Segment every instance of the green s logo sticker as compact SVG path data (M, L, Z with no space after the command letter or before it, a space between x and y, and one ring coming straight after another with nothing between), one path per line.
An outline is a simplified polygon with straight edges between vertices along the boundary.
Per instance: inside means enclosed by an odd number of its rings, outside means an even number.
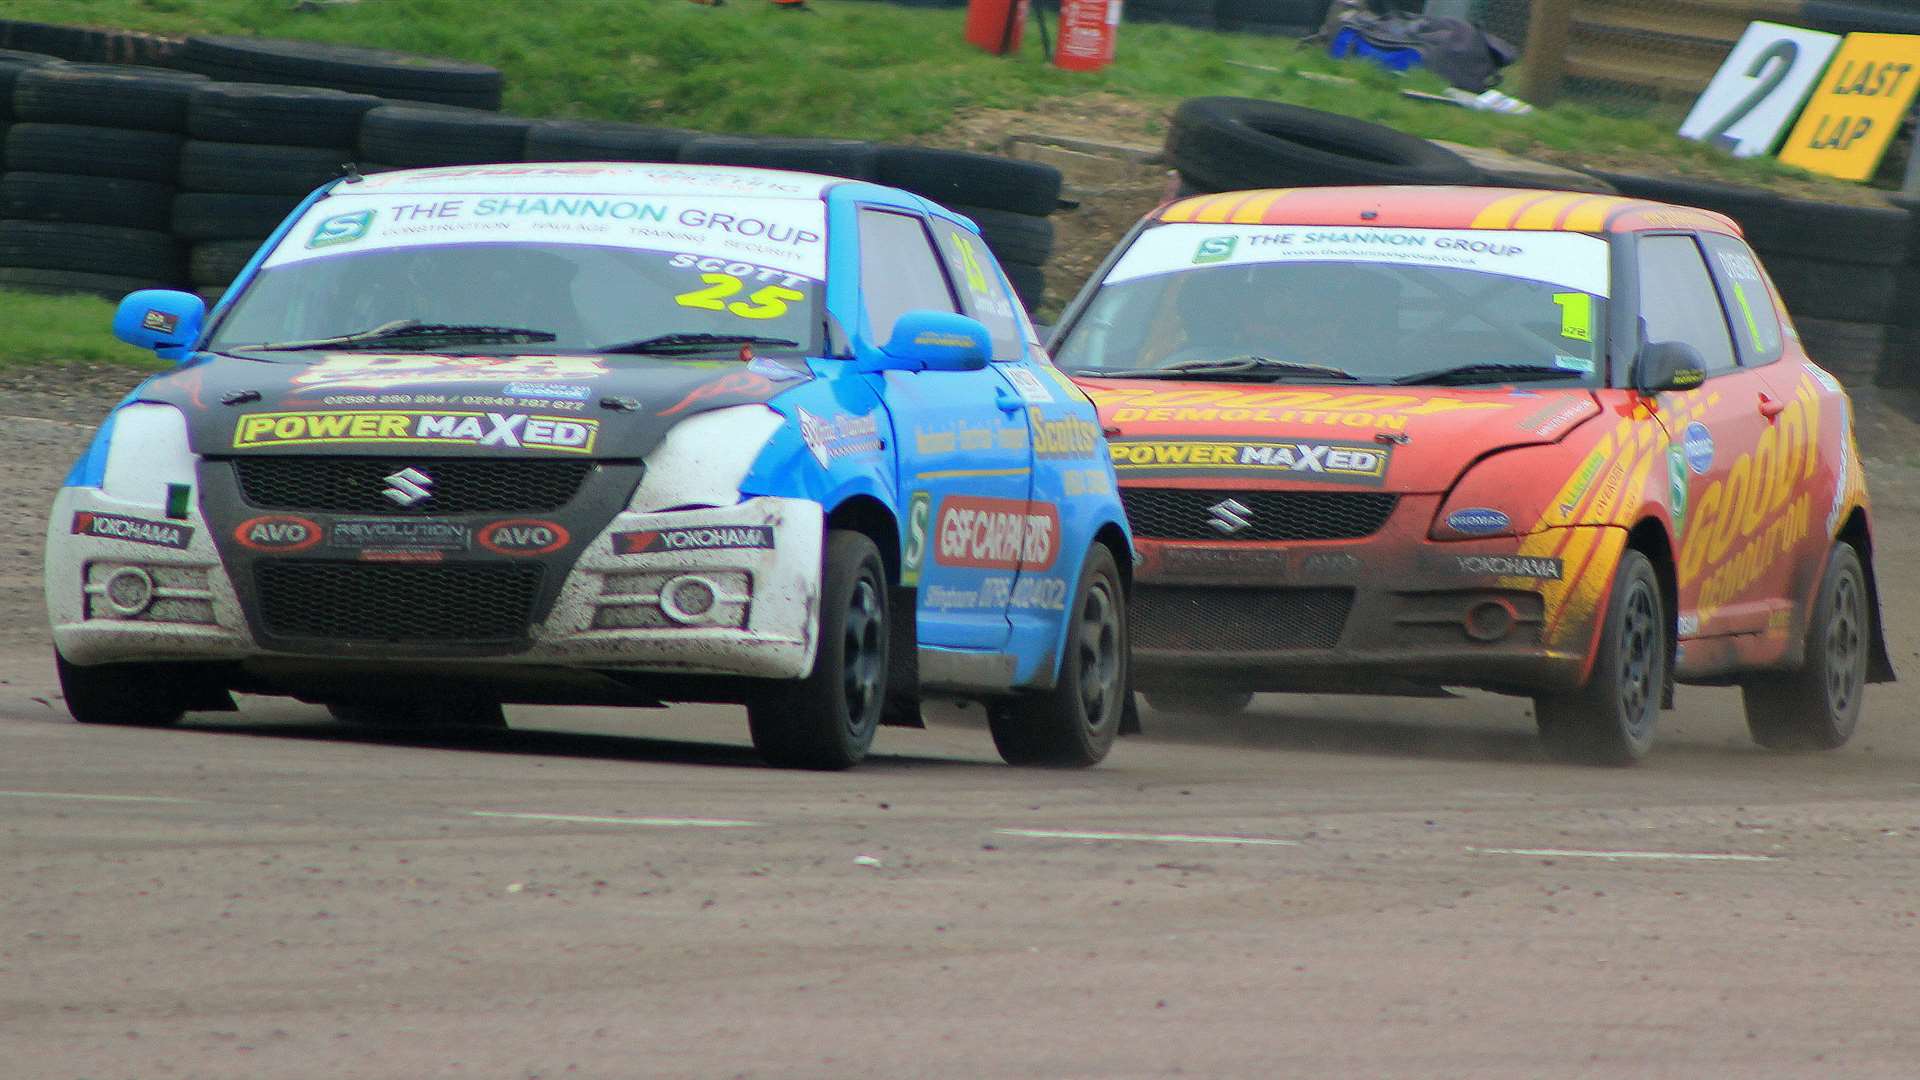
M915 491L911 498L902 565L901 584L907 587L917 587L927 548L930 513L930 494L925 491Z
M1207 238L1200 243L1192 259L1193 264L1201 264L1222 262L1231 258L1237 244L1237 236L1228 235Z
M368 234L377 212L373 208L362 211L336 215L320 220L306 244L307 249L326 247L360 240Z
M1689 499L1688 467L1684 451L1678 447L1671 447L1668 452L1668 468L1670 515L1676 539L1683 534Z

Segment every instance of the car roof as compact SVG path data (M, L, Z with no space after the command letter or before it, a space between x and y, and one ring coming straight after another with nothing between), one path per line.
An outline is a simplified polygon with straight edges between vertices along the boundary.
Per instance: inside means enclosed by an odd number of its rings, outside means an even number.
M1742 231L1732 219L1712 211L1614 195L1550 190L1445 186L1371 186L1247 190L1194 196L1167 203L1153 212L1156 223L1191 222L1315 226L1354 226L1454 229L1542 230L1611 234L1659 229L1691 229L1740 236Z
M468 165L383 172L334 186L333 194L392 193L434 195L466 194L545 195L663 195L821 199L829 188L852 181L816 174L744 167L620 162L555 162Z

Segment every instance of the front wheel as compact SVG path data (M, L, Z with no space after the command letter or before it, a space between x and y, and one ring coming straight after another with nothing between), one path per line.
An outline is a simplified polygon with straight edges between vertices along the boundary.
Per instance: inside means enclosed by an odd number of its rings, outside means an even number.
M127 726L158 727L175 724L184 717L186 697L177 681L163 665L138 663L85 666L73 665L56 651L57 675L69 714L79 723Z
M1105 759L1119 730L1128 695L1128 632L1125 599L1112 553L1101 543L1091 547L1068 618L1065 648L1055 686L1049 691L993 703L988 710L992 738L1003 759L1010 764L1084 768Z
M1537 725L1548 753L1559 759L1583 764L1630 765L1644 757L1653 743L1655 721L1666 685L1672 617L1665 609L1657 577L1649 560L1640 551L1625 550L1615 574L1598 651L1587 685L1570 694L1535 697Z
M1835 749L1847 743L1857 725L1869 658L1870 630L1864 572L1854 547L1838 542L1829 555L1808 627L1803 668L1792 673L1754 677L1742 685L1743 705L1753 741L1768 749L1791 750Z
M749 726L754 747L769 765L829 770L847 769L864 758L874 738L886 696L890 640L885 569L876 546L866 535L837 529L827 535L816 655L812 671L805 679L773 685L749 702Z

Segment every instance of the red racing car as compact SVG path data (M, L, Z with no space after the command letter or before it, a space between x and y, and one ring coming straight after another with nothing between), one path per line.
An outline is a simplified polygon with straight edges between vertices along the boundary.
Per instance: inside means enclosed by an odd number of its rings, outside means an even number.
M1056 360L1098 402L1139 553L1132 605L1135 683L1156 706L1235 711L1256 691L1429 694L1456 685L1533 697L1546 748L1565 760L1625 764L1643 757L1675 682L1741 686L1752 736L1765 747L1839 747L1854 731L1865 683L1892 680L1879 620L1868 498L1845 391L1806 356L1783 304L1735 222L1712 212L1622 198L1550 191L1424 187L1269 190L1198 196L1166 204L1137 225L1065 312L1051 346Z

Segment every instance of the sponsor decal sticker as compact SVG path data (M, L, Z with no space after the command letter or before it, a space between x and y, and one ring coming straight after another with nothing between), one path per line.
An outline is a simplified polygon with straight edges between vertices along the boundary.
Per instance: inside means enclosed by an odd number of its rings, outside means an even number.
M147 309L142 318L142 327L147 330L163 334L172 334L177 330L179 322L178 315L155 309Z
M613 551L620 555L648 554L661 552L748 549L774 549L775 541L772 527L761 525L742 526L708 526L639 531L612 534Z
M748 362L746 370L750 373L758 375L775 382L805 380L811 377L809 372L769 358L755 356Z
M1068 415L1050 420L1038 407L1030 407L1028 411L1033 450L1036 457L1069 459L1094 457L1102 431L1098 425L1076 416Z
M1464 508L1450 513L1446 519L1446 525L1456 532L1479 535L1496 533L1509 529L1510 519L1505 513L1489 508Z
M1336 392L1274 388L1240 389L1182 387L1177 389L1134 386L1104 386L1091 389L1094 399L1111 411L1108 419L1117 423L1203 423L1226 422L1292 423L1405 431L1410 417L1513 408L1514 402L1478 396L1473 398L1370 392Z
M483 548L496 554L515 556L531 556L547 554L564 547L571 540L567 529L555 522L539 519L520 518L493 522L479 529L475 541Z
M1192 263L1198 265L1224 262L1231 258L1237 245L1238 237L1231 235L1209 237L1200 241L1192 257Z
M119 540L183 550L188 547L194 532L193 528L173 523L91 511L77 511L71 520L71 534Z
M322 219L316 225L306 243L306 249L319 249L353 242L365 238L370 231L378 211L370 208L364 210L333 215Z
M1678 635L1682 637L1696 636L1700 628L1700 618L1697 612L1683 612L1677 617L1676 626Z
M1016 366L1006 366L999 369L1027 404L1051 404L1056 400L1043 382L1031 371L1024 367Z
M597 436L599 420L486 411L365 410L347 411L258 413L242 416L236 424L232 446L236 450L298 445L399 443L456 445L493 449L519 449L577 453L591 453Z
M586 401L591 395L593 388L585 384L569 383L544 384L529 382L515 382L507 385L504 389L504 395L509 397L577 401Z
M375 549L406 549L410 550L463 551L468 549L471 536L471 529L463 523L399 519L341 519L333 522L328 533L329 546L364 551Z
M1676 537L1683 535L1689 495L1689 482L1684 452L1679 448L1670 447L1668 451L1668 490L1670 517Z
M324 537L322 528L310 519L289 515L267 515L246 520L234 528L233 537L243 547L259 552L288 553L303 551L318 545Z
M1278 549L1227 550L1198 547L1169 547L1161 548L1159 555L1160 570L1168 573L1244 574L1262 578L1285 577L1290 557L1287 551Z
M1246 471L1285 474L1298 478L1375 485L1383 483L1392 450L1384 445L1312 441L1134 440L1110 443L1111 462L1117 470L1130 472L1191 473L1241 472Z
M1343 552L1316 552L1308 555L1302 562L1302 573L1312 575L1349 574L1358 572L1361 568L1361 562L1357 556Z
M926 491L920 490L912 493L907 521L907 528L902 561L902 585L910 587L918 586L927 551L929 535L931 495Z
M1455 555L1454 560L1459 572L1463 574L1508 577L1520 577L1556 581L1562 579L1563 565L1561 558L1538 557L1521 555Z
M1710 429L1702 423L1696 421L1686 426L1683 435L1683 442L1686 465L1694 475L1702 475L1709 471L1713 465L1715 454L1714 442Z
M1058 555L1059 519L1057 507L1048 503L1029 503L1023 500L964 496L954 496L942 500L937 514L935 560L939 565L965 568L1047 570L1053 565Z
M1538 410L1518 423L1520 429L1545 437L1555 436L1591 413L1598 413L1598 408L1585 393L1576 393L1570 397L1563 394L1557 394Z
M800 407L797 412L802 440L823 469L829 466L832 459L854 455L876 453L885 447L879 432L877 414L872 412L858 416L842 414L822 418Z
M329 355L293 376L290 383L301 392L329 392L346 389L370 390L438 384L509 383L521 385L558 382L579 383L595 379L608 373L599 356L510 356L502 357L372 353ZM570 393L549 393L538 395L584 400L591 390L580 386ZM509 388L508 394L535 395Z

